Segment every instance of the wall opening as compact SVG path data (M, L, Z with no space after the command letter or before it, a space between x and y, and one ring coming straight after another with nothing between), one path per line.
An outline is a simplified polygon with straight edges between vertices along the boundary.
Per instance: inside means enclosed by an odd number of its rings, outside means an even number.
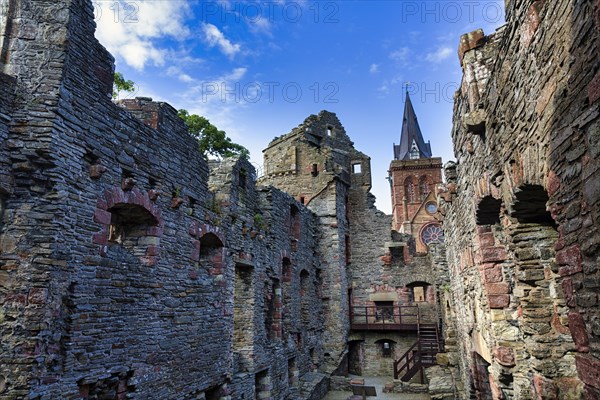
M295 357L288 359L288 385L291 387L296 387L298 386L299 378L299 371Z
M382 358L394 358L395 352L395 348L396 342L390 339L380 339L374 342L379 346L379 353Z
M363 371L364 357L364 341L360 340L350 341L348 344L349 353L348 356L348 373L355 375L362 375Z
M223 244L219 237L212 233L206 233L200 240L200 252L199 265L203 267L209 268L210 274L217 275L221 274L223 266Z
M309 303L310 301L310 273L306 270L302 270L300 274L300 285L301 307L302 321L304 325L308 324L311 319Z
M237 352L238 362L237 371L248 371L251 365L251 360L253 351L254 333L254 326L253 322L255 309L254 306L254 287L252 283L253 272L252 268L244 265L235 265L235 271L234 294L234 324L233 347L235 352Z
M268 369L263 371L259 372L255 375L255 400L263 400L271 398L271 391L272 387L271 382L269 377L269 373Z
M134 255L138 257L142 257L146 255L148 246L152 243L157 247L159 239L155 237L146 239L148 229L158 224L157 219L146 209L140 205L124 203L119 203L107 210L111 213L111 218L108 233L108 241L113 244L117 244L128 250Z
M434 287L430 284L426 282L412 282L405 286L410 289L409 294L409 298L411 302L435 302Z
M345 257L346 265L349 265L351 262L351 250L350 239L349 235L345 235Z
M375 301L375 322L394 322L394 301Z
M358 174L362 173L362 167L361 163L356 163L352 164L352 173L354 174Z
M476 221L477 225L492 225L500 222L501 200L495 198L491 196L485 196L479 203L477 207Z
M512 208L512 216L516 218L519 222L526 223L535 223L547 226L551 226L556 228L556 224L551 216L550 212L546 210L546 204L549 199L547 194L543 187L538 185L525 185L516 191L515 198L516 196L515 202Z
M265 331L266 329L268 339L281 338L282 316L282 293L279 280L273 278L267 288L267 293L265 297Z

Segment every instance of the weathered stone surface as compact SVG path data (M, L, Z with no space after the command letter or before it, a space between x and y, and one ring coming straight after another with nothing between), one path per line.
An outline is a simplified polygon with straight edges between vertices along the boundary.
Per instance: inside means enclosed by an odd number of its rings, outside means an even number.
M459 358L464 381L473 380L480 398L582 398L582 380L587 384L586 393L597 394L592 377L583 378L581 368L574 369L574 351L589 353L587 360L599 360L600 348L591 323L600 316L597 292L599 247L597 210L598 188L598 166L597 125L600 118L596 93L597 70L588 66L598 64L599 32L591 17L598 14L597 2L506 2L507 25L469 46L468 36L462 37L460 49L463 79L455 96L453 138L458 167L446 178L460 188L453 200L445 204L444 226L454 302L462 308L450 310L455 314ZM515 349L514 363L508 372L500 357L488 357L487 350L500 346ZM489 382L474 364L473 347L488 362ZM473 127L477 125L476 113L485 115L485 141L473 135ZM487 304L491 310L481 311L481 304ZM466 248L473 248L470 262Z

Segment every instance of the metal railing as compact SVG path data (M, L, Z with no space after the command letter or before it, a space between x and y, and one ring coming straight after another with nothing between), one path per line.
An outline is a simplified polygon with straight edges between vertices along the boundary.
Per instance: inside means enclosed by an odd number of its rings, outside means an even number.
M358 306L352 307L350 314L351 325L353 329L386 329L416 328L421 323L421 317L418 305L397 305L395 306Z

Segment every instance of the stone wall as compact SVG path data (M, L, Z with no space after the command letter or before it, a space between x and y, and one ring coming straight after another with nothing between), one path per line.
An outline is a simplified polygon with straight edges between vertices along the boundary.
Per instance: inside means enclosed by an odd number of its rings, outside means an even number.
M598 236L598 147L599 105L595 89L599 60L597 27L591 17L598 8L597 1L518 1L507 2L507 24L493 35L485 36L481 30L462 36L459 51L463 72L462 84L455 98L453 138L458 165L449 165L446 170L447 189L441 195L440 202L444 214L453 303L465 306L454 308L462 374L466 387L463 399L472 391L495 398L527 398L596 399L600 393L599 369L598 330Z
M347 274L349 233L347 207L348 192L350 184L350 172L353 163L362 163L362 158L353 159L349 154L354 150L353 145L335 114L322 110L318 115L311 115L301 124L286 135L274 139L264 151L264 163L265 175L260 179L260 183L272 185L290 194L317 215L319 227L318 232L318 246L322 264L321 278L323 282L321 294L324 302L325 354L325 364L322 368L331 373L338 369L345 358L349 323L348 278Z
M288 195L272 188L256 188L254 168L244 160L226 160L210 167L171 106L144 97L121 102L120 107L111 102L113 60L94 38L93 8L90 1L2 1L3 46L0 112L0 173L2 209L0 268L1 399L101 398L180 399L283 398L294 392L304 376L324 363L322 279L316 216ZM322 394L322 384L308 385Z

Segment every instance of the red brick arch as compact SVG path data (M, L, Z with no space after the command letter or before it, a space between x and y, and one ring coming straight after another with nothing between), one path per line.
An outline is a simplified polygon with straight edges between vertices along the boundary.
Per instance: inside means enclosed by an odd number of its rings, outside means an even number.
M107 256L107 247L109 240L109 236L110 226L113 219L113 211L124 208L122 206L132 206L142 209L148 216L148 220L152 222L146 230L146 237L157 237L156 243L147 245L144 256L140 258L142 262L147 265L155 265L158 259L160 252L159 238L162 236L164 223L161 216L161 211L153 202L150 198L147 192L134 188L132 190L126 191L119 187L115 186L107 190L99 197L93 217L93 221L101 225L101 230L92 236L92 242L96 244L100 245L100 256Z

